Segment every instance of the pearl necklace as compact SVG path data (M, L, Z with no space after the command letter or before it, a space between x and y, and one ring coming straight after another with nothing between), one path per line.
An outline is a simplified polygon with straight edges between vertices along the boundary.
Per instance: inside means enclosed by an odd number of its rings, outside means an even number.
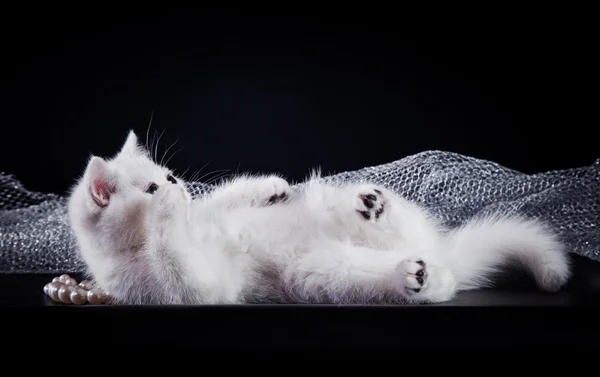
M101 289L94 283L88 280L84 280L78 284L76 280L67 274L53 278L52 282L45 285L43 289L44 293L54 301L58 303L80 305L88 303L93 305L106 304L114 304L114 299L105 291Z

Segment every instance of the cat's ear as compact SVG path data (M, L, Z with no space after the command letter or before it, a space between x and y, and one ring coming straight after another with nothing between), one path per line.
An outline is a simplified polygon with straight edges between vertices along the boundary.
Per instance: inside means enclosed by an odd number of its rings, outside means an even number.
M126 140L118 154L119 157L132 157L140 155L142 153L141 149L138 144L138 138L132 129L128 134Z
M111 178L109 168L107 165L106 161L99 157L93 156L88 165L86 175L87 176L88 188L89 193L95 205L102 208L106 207L109 203L111 196L115 191L115 185Z

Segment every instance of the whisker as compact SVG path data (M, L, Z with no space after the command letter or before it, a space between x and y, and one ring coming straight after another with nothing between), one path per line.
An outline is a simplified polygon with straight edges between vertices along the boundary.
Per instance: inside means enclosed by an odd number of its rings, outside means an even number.
M198 170L196 170L192 175L189 180L192 181L196 181L196 180L198 176L200 171Z
M179 148L181 149L176 150L169 158L165 163L165 165L169 165L168 164L170 160L175 154L183 149L184 148Z
M210 161L208 162L199 169L195 171L193 175L191 176L196 177L210 162Z
M234 173L223 173L219 175L218 175L210 180L204 183L207 185L209 185L211 184L219 179L226 177L233 174Z
M148 148L149 157L152 158L152 150L154 149L154 145L156 136L156 130L153 131L153 136L151 141L149 149Z
M190 180L194 181L195 182L196 182L199 175L199 171L195 171Z
M209 181L216 179L221 176L228 174L228 172L229 171L225 170L223 171L222 171L218 173L214 176L207 180L207 182L211 182Z
M216 170L211 172L204 175L200 178L199 179L200 181L207 176L211 174L217 173L220 172L226 172L232 170L230 169L223 169L219 170Z
M159 136L155 147L154 150L154 157L153 159L156 163L157 161L157 153L160 140L166 130L167 129L164 129Z
M209 160L208 162L203 165L199 170L197 170L198 173L202 171L210 162Z
M180 175L185 181L185 177L184 179L185 175L190 168L189 165L187 169L186 167L186 170Z
M164 153L161 159L161 161L159 165L162 165L162 163L169 150L178 142L179 138L177 138L177 140L168 147Z
M148 150L148 144L149 134L153 119L153 111L152 109L149 123L147 129L145 143L146 150Z

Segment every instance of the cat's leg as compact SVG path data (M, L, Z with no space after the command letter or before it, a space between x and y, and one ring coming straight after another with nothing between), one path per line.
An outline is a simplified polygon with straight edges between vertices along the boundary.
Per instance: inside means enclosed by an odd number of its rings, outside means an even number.
M426 210L418 205L387 189L373 184L350 186L346 191L347 202L354 213L354 217L368 229L378 229L384 233L369 232L369 237L380 238L382 233L386 235L386 240L390 241L389 237L397 239L390 244L400 247L420 247L433 249L439 237L439 228L437 220Z
M384 251L333 241L313 246L285 271L286 284L296 295L300 301L310 302L357 303L373 302L398 301L413 303L435 303L447 301L453 298L456 292L456 282L450 270L430 258L422 258L403 251Z
M457 293L457 284L454 276L450 270L430 262L425 262L423 258L414 256L403 259L396 267L395 272L399 275L401 284L399 286L403 291L404 297L410 302L429 302L434 303L448 301Z
M220 185L209 195L208 202L230 209L251 206L266 206L286 201L290 197L291 189L289 183L283 178L273 175L268 175L264 176L241 176Z
M359 224L382 224L386 223L392 213L394 213L394 207L398 207L398 197L382 187L371 184L342 184L342 185L326 183L314 179L307 182L304 189L304 195L308 206L311 211L316 212L324 210L328 213L334 212L337 216L335 218L340 219L348 225L356 222L357 218Z
M214 243L208 242L199 249L190 220L190 202L180 186L174 185L163 185L155 193L152 199L148 227L147 246L151 257L148 263L154 270L154 274L160 284L160 289L155 289L155 294L164 294L159 302L177 304L201 304L237 303L241 286L238 281L243 279L240 273L232 271L233 267L227 253L224 253L220 243Z
M357 215L365 221L378 224L391 223L397 224L405 219L411 219L412 221L424 219L428 217L428 213L416 204L407 200L401 196L383 187L372 184L362 184L360 185L350 186L347 190L346 196L350 205Z
M144 248L144 254L140 254L140 258L144 257L144 263L155 286L143 301L147 303L174 304L192 303L194 298L189 295L190 291L184 283L185 279L184 273L181 267L183 262L181 258L182 252L189 248L190 244L187 232L188 228L187 224L189 201L181 186L173 184L161 185L153 195L147 218L146 234Z
M316 212L324 210L328 213L332 211L336 213L336 219L348 220L351 223L358 219L360 223L383 223L388 217L388 208L394 204L392 202L395 198L387 192L384 188L368 184L342 184L342 185L326 183L314 179L307 182L304 189L304 196L311 211Z

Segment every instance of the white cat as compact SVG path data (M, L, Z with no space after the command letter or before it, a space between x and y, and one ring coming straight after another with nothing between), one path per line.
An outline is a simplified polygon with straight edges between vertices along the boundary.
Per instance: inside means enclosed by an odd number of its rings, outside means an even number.
M91 158L83 175L71 192L68 205L69 217L81 254L93 277L118 303L135 304L322 303L436 303L452 299L458 291L489 287L491 275L512 261L528 270L541 290L557 291L569 280L570 268L564 247L552 232L539 222L512 217L490 216L474 220L457 230L445 231L427 211L384 188L369 184L330 184L314 174L294 192L285 180L273 175L260 177L240 176L221 185L205 197L192 200L185 184L168 169L155 163L131 131L120 152L113 159Z

